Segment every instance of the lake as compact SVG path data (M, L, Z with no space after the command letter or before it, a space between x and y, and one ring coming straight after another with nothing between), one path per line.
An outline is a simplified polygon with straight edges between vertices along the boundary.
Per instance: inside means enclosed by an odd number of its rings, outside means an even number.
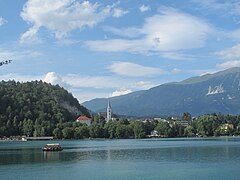
M240 179L240 137L220 137L218 138L183 138L149 139L143 139L137 140L133 139L123 140L95 140L51 141L50 143L59 142L65 150L58 152L42 152L41 147L50 142L42 141L29 141L25 142L17 141L0 141L0 180L16 179L31 180L33 179L46 180L86 179L121 180L169 179L189 180L202 179L220 180L221 179Z

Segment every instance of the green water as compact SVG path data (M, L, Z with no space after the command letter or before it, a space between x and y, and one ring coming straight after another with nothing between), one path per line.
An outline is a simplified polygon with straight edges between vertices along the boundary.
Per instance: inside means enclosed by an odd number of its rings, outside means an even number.
M131 140L86 140L64 141L52 141L50 143L59 142L65 150L58 152L42 152L41 147L48 142L44 141L20 142L0 142L0 180L37 179L43 180L50 179L66 180L75 179L101 179L105 180L109 179L130 180L135 179L139 180L143 179L178 179L182 180L209 179L213 180L228 179L240 179L240 138L236 137L224 137L220 138L190 138L168 139L153 139Z

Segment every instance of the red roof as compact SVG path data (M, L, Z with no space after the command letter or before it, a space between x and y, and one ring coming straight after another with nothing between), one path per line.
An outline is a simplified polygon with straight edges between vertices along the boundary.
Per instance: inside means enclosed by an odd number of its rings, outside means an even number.
M79 120L90 120L92 119L85 116L80 116L76 119Z

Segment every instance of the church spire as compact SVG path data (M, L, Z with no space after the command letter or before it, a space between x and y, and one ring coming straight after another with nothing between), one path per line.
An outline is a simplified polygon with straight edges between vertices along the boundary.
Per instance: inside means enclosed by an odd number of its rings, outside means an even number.
M110 102L110 98L108 96L108 100L107 113L107 122L112 119L112 111Z

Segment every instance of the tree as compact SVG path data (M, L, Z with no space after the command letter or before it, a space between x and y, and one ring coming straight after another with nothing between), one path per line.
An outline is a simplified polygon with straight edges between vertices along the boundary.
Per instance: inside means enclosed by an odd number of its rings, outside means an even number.
M139 121L135 121L133 124L133 126L134 138L137 139L142 138L146 136L145 131L144 125L143 122Z
M191 114L188 112L184 112L182 118L183 121L186 121L191 122L192 118Z
M85 138L89 137L89 129L87 125L81 125L83 126L76 127L75 130L74 134L74 138L79 139Z
M184 136L190 137L194 136L193 130L194 131L193 127L190 125L188 125L184 130Z
M54 137L58 139L62 139L63 138L63 134L61 129L59 128L55 128L53 131L53 133Z
M145 129L145 132L147 135L151 134L151 133L154 129L155 128L155 124L151 122L148 120L147 121L144 125Z
M63 138L66 139L72 139L74 136L74 131L72 127L67 127L62 130Z
M112 120L108 121L104 126L105 136L106 137L111 139L116 137L115 134L117 125L116 122L114 122Z
M90 125L89 128L89 133L90 137L95 138L103 137L103 130L99 124L96 124L94 123Z
M122 124L118 123L116 127L116 131L115 134L116 138L129 138L130 136L129 130L127 125Z
M155 130L158 131L158 134L163 137L171 137L172 132L171 128L168 123L169 122L166 122L160 121L156 127Z
M217 118L216 116L208 115L204 115L206 116L201 116L197 121L196 123L197 133L202 136L213 136L216 129L214 128L217 128L213 126L213 122L215 121L215 123Z
M34 126L33 125L33 121L30 119L26 120L28 119L24 119L23 124L23 133L27 136L32 136L33 134Z

